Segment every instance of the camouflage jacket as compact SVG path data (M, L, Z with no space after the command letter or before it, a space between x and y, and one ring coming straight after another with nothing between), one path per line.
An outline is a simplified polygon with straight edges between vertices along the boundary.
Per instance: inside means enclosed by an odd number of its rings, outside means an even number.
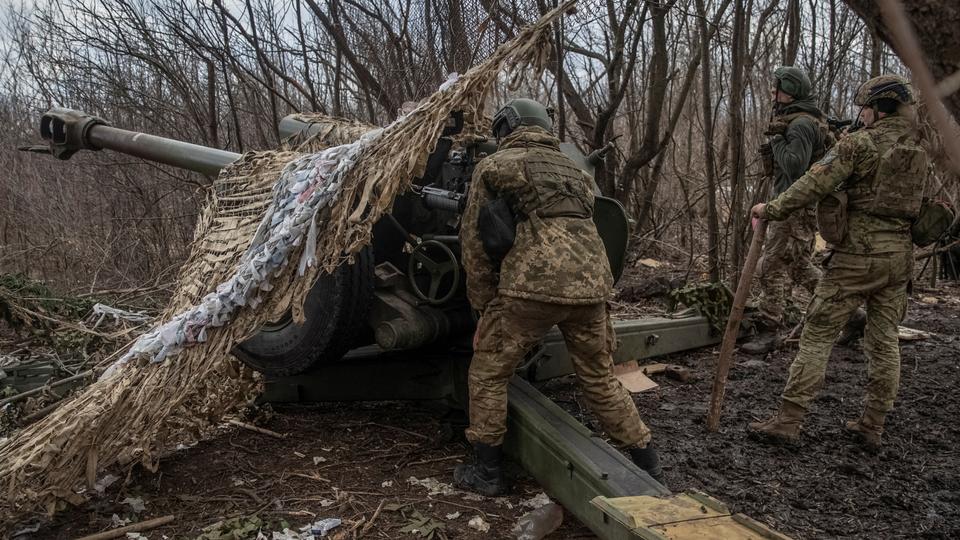
M520 127L503 140L497 152L482 160L475 169L460 232L461 249L469 300L474 308L481 311L497 294L559 304L591 304L605 301L611 291L613 280L605 249L592 219L572 217L542 217L535 213L518 219L515 244L502 262L498 273L483 248L478 227L479 209L497 194L504 197L516 213L516 201L527 196L535 183L553 180L548 172L534 172L544 167L531 167L535 163L560 162L558 173L568 177L572 174L589 185L589 178L560 152L558 140L540 127ZM589 195L592 208L593 198L591 190L585 189Z
M793 117L789 122L784 133L771 138L770 143L775 165L775 173L773 185L773 196L776 197L785 191L809 169L815 155L822 156L824 142L817 121L811 117L822 118L822 114L811 99L793 103L786 107L774 120ZM806 113L801 116L795 113Z
M818 162L786 191L766 205L765 216L772 220L783 220L793 212L820 200L823 196L837 189L847 189L859 183L874 182L882 151L913 130L910 120L898 115L894 115L880 119L870 127L856 132L842 139ZM831 247L836 251L855 254L871 254L912 251L910 231L911 220L897 217L877 216L850 205L848 209L848 233L841 243ZM916 182L921 191L924 178L918 178Z

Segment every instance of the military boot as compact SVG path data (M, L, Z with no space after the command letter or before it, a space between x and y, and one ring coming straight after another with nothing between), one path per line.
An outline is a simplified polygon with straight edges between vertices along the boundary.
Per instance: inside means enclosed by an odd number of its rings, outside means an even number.
M665 482L659 460L658 454L652 443L648 443L646 447L642 448L636 447L629 449L629 451L632 461L640 468L647 472L649 476L664 486Z
M784 400L777 414L765 421L759 422L752 422L748 425L748 429L753 433L767 436L787 442L796 442L799 438L800 430L803 418L805 414L805 409L789 401Z
M458 488L475 492L488 497L501 495L507 493L507 487L502 475L501 465L502 459L502 446L493 446L477 442L474 446L474 462L470 464L462 464L457 466L454 471L454 485Z
M761 355L766 354L775 350L779 347L782 341L776 329L764 329L748 341L741 345L740 351L746 354L755 355Z
M881 445L881 439L886 413L880 411L866 406L860 419L855 421L847 421L845 426L847 430L855 434L862 442L866 447L873 449L878 449Z
M859 339L863 337L866 324L866 311L859 307L850 318L846 324L837 340L837 344L844 346L848 346L853 344Z

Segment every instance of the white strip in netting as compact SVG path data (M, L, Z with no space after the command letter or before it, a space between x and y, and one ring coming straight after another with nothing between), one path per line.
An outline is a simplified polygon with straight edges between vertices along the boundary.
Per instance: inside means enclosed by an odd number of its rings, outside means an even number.
M317 220L337 201L345 177L355 165L362 152L379 138L384 129L376 129L363 135L356 141L296 158L284 167L273 190L273 200L258 228L250 247L244 254L234 274L194 306L174 316L167 322L140 336L127 352L104 372L100 379L110 378L123 365L132 359L143 356L149 357L151 362L159 362L193 344L205 341L207 328L224 326L232 319L237 309L243 306L256 308L262 300L260 293L272 290L270 279L274 272L286 266L292 251L306 240L298 271L301 276L315 261Z
M270 279L275 272L287 265L292 251L306 241L297 272L302 276L307 268L316 264L317 223L337 200L347 174L354 168L363 152L377 141L385 130L405 119L412 111L399 117L388 128L370 130L355 141L296 158L284 167L273 189L273 199L255 234L250 246L241 259L234 274L201 299L200 303L174 316L168 321L141 335L126 353L104 372L100 379L110 378L123 365L135 358L148 356L151 362L159 362L191 345L205 341L207 329L227 325L241 306L256 308L262 301L260 293L272 290ZM439 88L440 92L448 90L460 77L452 72Z

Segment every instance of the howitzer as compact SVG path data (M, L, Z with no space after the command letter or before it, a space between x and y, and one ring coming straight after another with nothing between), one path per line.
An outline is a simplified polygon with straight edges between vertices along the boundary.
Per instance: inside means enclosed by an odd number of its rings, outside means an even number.
M459 220L476 161L497 149L487 141L456 149L449 132L442 137L421 178L415 179L411 190L396 199L391 212L374 225L372 244L356 255L355 260L319 277L304 301L305 322L297 325L289 314L260 328L260 332L233 350L245 363L266 374L263 399L274 402L419 399L462 402L474 320L464 291L458 238ZM573 372L561 335L553 331L510 381L507 452L539 481L550 495L603 539L640 537L635 529L639 519L630 517L637 495L668 495L669 491L527 383ZM239 158L239 154L114 128L101 119L66 109L53 109L43 116L41 134L48 143L46 151L64 160L80 150L113 150L210 175ZM654 357L713 344L718 340L705 316L676 319L641 319L615 322L619 347L613 358L618 362ZM630 228L624 210L616 201L597 196L593 214L616 278L621 272ZM754 538L757 531L768 532L760 523L742 527L716 500L698 495L696 518L710 527L723 518L726 538ZM317 127L292 116L281 121L281 135L309 134ZM604 152L585 157L570 145L562 149L589 173ZM708 504L713 522L703 519ZM658 508L671 502L653 500ZM677 507L690 507L686 498Z
M471 334L475 321L465 294L458 236L460 222L475 162L497 149L491 141L480 141L455 149L452 136L463 128L462 115L453 114L421 176L414 180L412 189L395 200L392 212L375 224L372 244L357 254L353 262L319 278L304 301L305 322L297 324L289 314L262 327L258 333L235 348L236 355L253 368L271 375L290 375L303 372L315 364L338 360L353 347L374 344L385 350L414 349L440 342L454 344ZM68 159L80 150L110 150L210 175L239 158L240 154L112 127L106 120L74 110L55 108L42 115L40 134L48 144L48 152L60 159ZM605 244L614 274L620 277L629 233L628 221L622 207L616 201L597 196L595 219ZM280 121L281 137L310 136L323 126L292 115ZM564 145L563 150L586 169L589 161L571 145Z

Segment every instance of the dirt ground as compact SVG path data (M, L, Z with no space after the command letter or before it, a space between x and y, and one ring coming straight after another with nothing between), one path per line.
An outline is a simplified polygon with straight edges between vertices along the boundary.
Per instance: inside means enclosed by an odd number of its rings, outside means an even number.
M642 415L651 427L663 461L667 483L672 490L699 489L797 539L830 538L960 538L960 429L954 420L960 416L960 385L959 288L914 293L905 326L936 333L928 339L902 344L901 392L889 420L884 449L876 453L865 452L844 431L841 424L859 414L867 368L860 348L835 348L823 390L807 422L801 442L793 447L773 445L746 436L745 425L752 420L766 417L776 407L796 345L764 358L737 356L730 377L720 433L708 434L703 426L717 348L676 355L662 360L690 367L696 378L685 384L658 377L660 388L635 396ZM509 529L530 508L522 505L542 491L530 477L513 465L514 493L500 499L479 499L424 480L451 481L453 466L467 458L467 450L441 411L415 404L390 402L279 408L259 425L282 435L282 439L231 425L218 438L178 451L162 461L158 474L135 472L126 484L120 480L87 507L69 510L22 538L72 538L112 528L112 517L137 521L168 515L177 517L171 524L143 533L148 538L195 538L214 522L257 514L268 531L301 527L322 518L337 517L344 521L338 537L422 538L404 529L442 524L432 538L514 538ZM541 389L592 428L572 379L549 381ZM547 538L593 538L589 531L567 514L562 528ZM478 515L491 527L488 533L468 527L468 522ZM628 307L639 312L655 311L655 304Z
M467 458L467 447L454 436L442 412L411 403L392 402L282 407L261 426L280 434L281 438L231 426L217 438L180 451L163 460L157 474L137 473L127 486L109 488L105 496L84 508L69 510L27 538L74 538L111 528L111 517L145 520L171 514L177 517L173 523L144 533L148 538L195 538L204 533L203 528L221 520L258 514L269 531L282 530L284 521L294 530L323 518L337 517L343 520L341 538L353 538L355 533L366 532L368 538L424 538L420 534L401 531L421 516L444 525L432 538L513 538L509 530L531 507L525 504L543 491L518 466L509 467L514 489L508 497L487 499L449 488L454 466ZM590 531L568 516L562 527L548 538L592 538ZM479 515L489 527L488 533L470 527L468 523ZM136 515L127 498L141 499L145 510Z

